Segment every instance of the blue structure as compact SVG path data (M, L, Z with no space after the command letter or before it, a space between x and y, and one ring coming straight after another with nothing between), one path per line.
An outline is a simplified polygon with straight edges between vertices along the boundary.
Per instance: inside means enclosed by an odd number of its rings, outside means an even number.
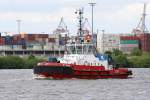
M112 64L113 62L113 60L111 56L106 54L97 54L95 57L99 58L99 60L107 60L109 64Z

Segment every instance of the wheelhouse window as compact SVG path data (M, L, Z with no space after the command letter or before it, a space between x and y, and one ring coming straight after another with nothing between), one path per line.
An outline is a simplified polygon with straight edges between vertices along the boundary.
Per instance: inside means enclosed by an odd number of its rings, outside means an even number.
M75 54L76 52L76 50L75 46L67 46L67 54Z
M96 48L92 45L94 44L70 44L72 45L68 45L67 48L67 54L96 54L97 53Z

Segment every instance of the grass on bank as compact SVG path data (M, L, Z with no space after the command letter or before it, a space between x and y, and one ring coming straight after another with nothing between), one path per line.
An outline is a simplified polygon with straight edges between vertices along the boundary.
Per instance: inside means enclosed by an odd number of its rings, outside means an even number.
M38 62L46 60L43 58L38 58L32 55L31 55L27 57L12 56L4 56L0 57L0 69L30 69L34 67Z

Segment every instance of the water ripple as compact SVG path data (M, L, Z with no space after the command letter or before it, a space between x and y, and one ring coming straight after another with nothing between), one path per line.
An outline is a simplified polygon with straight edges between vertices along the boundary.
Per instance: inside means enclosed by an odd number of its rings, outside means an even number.
M149 94L150 92L150 79L149 72L150 74L150 69L130 69L133 70L133 78L125 79L107 79L87 80L78 79L74 80L69 79L63 80L39 80L33 79L32 70L24 69L26 70L21 70L17 69L19 70L0 70L0 100L149 100L150 96Z

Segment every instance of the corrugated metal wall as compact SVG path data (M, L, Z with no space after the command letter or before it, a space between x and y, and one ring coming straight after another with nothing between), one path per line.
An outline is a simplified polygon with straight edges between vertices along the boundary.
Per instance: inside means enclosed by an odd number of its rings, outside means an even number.
M0 45L5 45L5 39L2 37L0 37Z
M120 36L120 49L123 53L130 54L134 48L139 48L139 38L136 36Z
M138 34L137 36L139 37L140 41L140 48L143 50L141 51L150 52L150 33L145 33L143 34Z
M137 40L120 40L120 44L139 44L139 41Z

